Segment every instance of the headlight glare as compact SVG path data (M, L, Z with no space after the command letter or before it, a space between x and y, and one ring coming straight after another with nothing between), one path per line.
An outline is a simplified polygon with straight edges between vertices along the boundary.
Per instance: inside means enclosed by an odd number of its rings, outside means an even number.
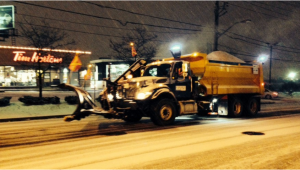
M142 93L138 93L136 98L139 100L142 100L147 98L153 93L151 92L146 92Z
M109 101L113 101L113 95L112 94L108 94L107 96L109 100Z

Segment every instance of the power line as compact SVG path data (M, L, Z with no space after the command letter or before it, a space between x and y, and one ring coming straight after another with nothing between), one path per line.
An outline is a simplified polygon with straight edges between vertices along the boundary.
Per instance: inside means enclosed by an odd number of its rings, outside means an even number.
M288 17L288 15L287 14L279 13L277 10L277 12L267 8L257 5L252 2L246 2L249 3L254 6L261 8L268 11L274 12L278 14L283 15Z
M112 9L120 11L125 12L132 14L143 16L144 16L157 19L168 21L175 22L177 23L190 25L195 26L204 27L201 25L190 23L179 21L174 20L160 17L150 15L134 12L131 11L118 8L107 6L102 5L90 2L83 1L85 2L83 3L87 3L90 4L95 5L101 8L105 8Z
M110 18L102 17L86 14L76 12L65 10L49 7L41 5L33 4L25 2L22 2L16 1L14 2L30 5L46 8L54 10L76 14L81 15L92 17L94 17L102 19L106 19L119 22L122 25L124 25L120 20ZM128 24L127 23L144 25L149 26L163 28L175 29L189 31L200 31L202 30L187 29L170 27L154 25L150 24L146 24L130 22L126 22L125 25ZM105 34L101 34L85 32L81 31L64 29L65 30L76 32L86 33L89 34L93 34L98 35L115 37L120 38L120 36L109 35ZM153 16L147 15L133 12L116 8L111 7L103 6L104 8L108 8L125 11L126 12L130 12L130 13L142 15L150 17L155 17ZM252 43L248 41L236 38L231 37L231 38L236 39L249 43L256 45L263 46L263 45ZM240 35L239 34L231 33L248 39L252 39L251 38ZM268 43L259 40L253 39L252 40L264 43ZM98 26L100 25L85 24L88 25L94 26ZM169 21L176 22L181 22L179 21L171 20ZM294 51L283 50L282 51L292 52ZM118 28L108 27L107 28L117 29ZM231 4L231 5L240 7L241 6ZM284 47L287 48L293 49L294 48L288 47ZM252 10L250 11L256 12L258 12L254 10ZM169 33L167 32L159 32L162 33ZM159 19L163 19L165 18L161 18L157 17ZM129 30L129 29L124 28L124 29ZM53 20L57 20L58 21L57 19L53 19ZM73 23L79 24L75 22L74 22ZM278 49L276 50L280 50L282 49ZM71 24L72 22L69 21ZM90 3L93 4L95 3ZM99 4L94 4L97 5ZM243 8L246 9L248 8ZM189 23L184 23L187 24ZM297 53L299 52L294 52Z
M50 18L44 17L36 16L25 14L19 13L19 15L27 16L32 17L43 19L47 19L57 21L61 21L61 22L77 24L81 25L85 25L99 27L114 29L129 30L135 30L133 29L125 28L121 28L115 27L105 26L93 24L82 23L69 21L65 20L62 20ZM255 41L260 42L265 44L269 43L267 42L255 39L248 37L235 33L231 32L226 32L237 36L238 36ZM187 33L171 32L154 31L147 31L150 32L161 33L178 34L196 34L194 33ZM300 49L289 47L284 46L280 45L276 45L282 47L296 50L300 50Z
M255 58L257 58L257 56L252 54L243 54L230 51L225 51L229 53L234 53L235 55L239 55ZM293 62L300 62L300 61L294 60L286 59L272 58L272 60L284 61ZM219 44L219 45L224 47L227 48L232 49L236 51L245 52L245 51L238 50L234 48L229 47L225 45Z
M270 44L267 42L259 40L244 36L237 34L236 33L228 32L229 33L230 33L237 36L245 38L251 40L259 42L266 44ZM276 46L290 49L295 50L300 50L299 48L289 47L281 45L276 45Z
M238 40L251 44L259 46L269 47L264 45L263 45L251 42L248 41L240 38L236 38L226 34L225 35L232 39Z
M281 49L276 48L276 46L274 46L273 49L280 50L281 51L295 53L300 54L300 52L291 51L287 50Z
M231 47L221 44L218 45L231 49L242 52L247 53L250 55L253 55L250 53L245 51L239 50L235 48Z
M279 17L272 15L267 14L262 12L258 12L258 11L247 8L237 5L231 3L230 5L245 9L253 12L262 14L268 16L269 16L280 19L284 20L288 20L288 19L280 17Z
M94 33L82 31L67 29L60 28L56 27L51 27L43 25L30 24L21 22L19 22L17 23L31 25L42 27L46 27L49 28L62 30L74 32L89 34L96 35L111 37L119 38L123 38L123 36L112 35L106 34ZM162 42L165 43L163 42L168 42L170 41L155 40L152 41Z
M276 58L272 58L272 60L284 61L295 62L300 62L300 61L295 60L281 59Z
M255 58L257 58L257 56L252 54L244 54L228 51L226 52L231 53L235 53L235 55L239 55ZM272 60L282 61L293 62L300 62L300 61L294 60L286 59L272 58ZM238 50L234 48L229 47L221 44L218 45L231 49L242 52L243 52L245 51Z
M256 2L267 6L268 6L276 8L282 10L289 12L291 12L291 11L284 8L279 7L274 5L269 4L271 3L267 4L265 2L259 1L260 2Z
M275 45L277 46L285 48L293 49L298 50L300 50L299 48L285 47L287 46L279 45Z
M241 41L251 44L259 46L268 47L270 46L264 45L263 45L251 42L248 41L240 38L236 38L226 34L225 35L232 39L240 40ZM282 51L289 52L299 54L300 52L296 51L285 50L283 49L276 48L277 45L272 48L280 51Z
M56 19L44 17L37 16L31 15L20 13L17 14L21 15L31 17L43 19L46 19L56 21L67 23L77 24L81 25L90 26L106 28L112 29L127 30L132 31L135 29L127 28L122 28L116 27L106 26L95 24L90 24L86 23L76 22L65 20ZM174 32L170 32L154 31L147 31L150 32L161 33L178 34L197 34L195 33L184 33Z
M124 24L121 20L115 19L104 17L103 17L92 15L76 12L71 11L67 10L60 9L46 6L34 4L28 3L27 2L13 1L15 2L30 5L39 7L44 8L55 10L63 12L65 12L80 15L85 16L92 17L100 19L104 19L118 22L120 24L123 26L126 26L127 24L140 25L152 27L164 28L171 29L179 30L194 31L199 32L202 30L193 29L189 29L174 27L163 26L151 24L146 24L134 22L128 21L127 20Z
M226 35L228 33L241 37L255 41L267 44L267 42L259 40L252 38L248 37L238 34L231 32L227 32Z
M300 8L299 6L294 6L296 5L286 1L285 2L277 1L280 3L284 3L282 4L288 5L293 7Z
M47 19L51 20L64 22L76 24L83 25L93 26L106 28L126 30L133 30L135 29L124 28L112 27L99 25L82 23L69 21L65 20L54 19L52 18L42 17L19 13L21 15L38 18L43 19ZM93 34L103 36L109 36L119 38L121 38L121 36L110 35L106 34L102 34L86 32L76 30L72 30L64 29L65 30L75 32L85 33L89 34ZM227 32L229 33L238 36L255 41L260 42L266 44L268 43L260 40L259 40L237 34L232 32ZM169 32L153 31L149 31L149 32L162 33L179 34L196 34L194 33L187 33ZM278 46L291 49L300 50L295 48L283 46L277 45ZM238 39L236 38L230 37L230 38L234 39ZM41 25L35 25L38 26L43 26ZM162 42L164 41L159 41ZM165 41L168 42L170 41ZM287 51L290 52L292 51ZM20 21L19 23L21 23ZM245 39L244 41L246 41ZM256 45L258 45L257 43Z

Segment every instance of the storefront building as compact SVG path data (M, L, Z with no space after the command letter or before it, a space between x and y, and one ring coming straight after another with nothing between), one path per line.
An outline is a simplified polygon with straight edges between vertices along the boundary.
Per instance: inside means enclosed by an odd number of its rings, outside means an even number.
M80 85L80 80L85 76L79 73L86 69L87 62L83 62L81 70L72 74L71 79L69 76L70 75L70 71L68 67L74 57L76 51L65 50L54 50L56 49L39 51L35 48L27 47L3 46L0 46L0 88L19 87L37 87L39 84L39 74L41 73L42 82L44 87L53 85L57 85L61 83L67 83L69 77L70 80L69 84ZM90 52L77 51L78 52L82 52L82 54L90 54Z

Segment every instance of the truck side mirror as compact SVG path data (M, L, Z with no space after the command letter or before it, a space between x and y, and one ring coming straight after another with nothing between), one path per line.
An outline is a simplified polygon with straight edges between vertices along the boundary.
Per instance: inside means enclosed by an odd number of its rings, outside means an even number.
M143 76L145 70L143 69L141 69L141 76Z
M188 76L188 63L183 63L182 66L182 75L184 78Z

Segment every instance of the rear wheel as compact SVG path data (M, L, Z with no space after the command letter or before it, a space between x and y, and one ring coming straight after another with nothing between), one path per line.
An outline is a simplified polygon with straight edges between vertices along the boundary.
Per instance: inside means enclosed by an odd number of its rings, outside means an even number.
M229 116L232 117L241 117L243 112L243 104L240 98L236 96L231 96L233 97L230 97L228 110L229 112Z
M169 125L174 123L176 115L176 109L175 105L173 101L169 99L161 99L153 105L153 112L151 116L151 120L152 120L154 124L161 126Z
M254 98L255 97L250 97L250 98L247 102L245 106L246 111L247 115L252 117L257 115L259 107L259 103L258 99Z

